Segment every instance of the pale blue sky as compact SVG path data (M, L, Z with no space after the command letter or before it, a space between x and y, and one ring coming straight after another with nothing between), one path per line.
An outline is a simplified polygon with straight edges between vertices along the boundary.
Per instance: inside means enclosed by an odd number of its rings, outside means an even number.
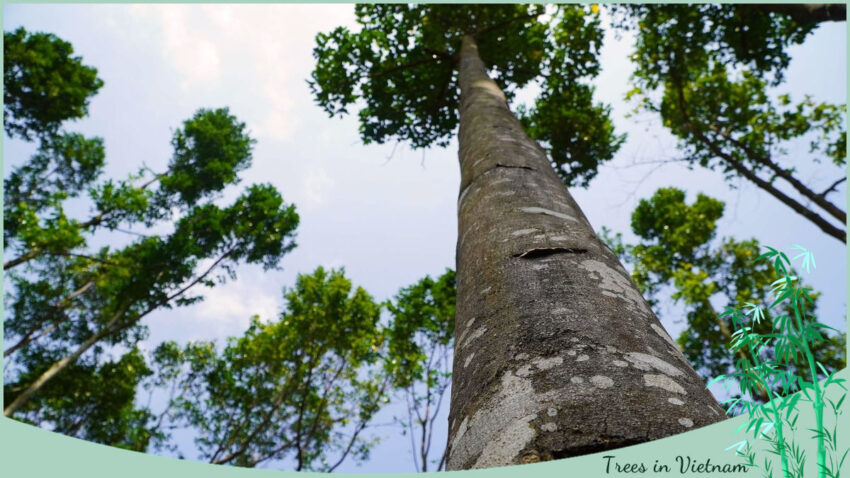
M198 108L226 106L246 124L257 141L252 167L244 173L243 184L225 194L232 197L246 184L271 181L299 210L298 248L283 259L283 271L268 273L253 267L240 268L238 281L216 288L203 304L149 316L150 345L165 340L222 339L242 333L253 313L269 319L281 309L280 287L293 285L296 273L309 273L319 266L345 266L348 277L382 301L426 274L436 275L454 264L459 175L456 144L420 152L402 145L361 145L355 118L329 119L312 101L306 82L313 65L312 52L314 34L342 25L353 25L353 5L5 5L4 28L51 32L71 42L86 64L95 66L106 84L90 105L90 117L67 128L106 139L109 177L124 177L143 162L158 171L169 159L171 131ZM631 36L618 40L608 33L602 56L603 73L595 80L598 99L612 104L617 131L629 133L628 141L613 161L602 168L587 190L571 191L596 229L604 225L632 240L628 217L639 200L650 196L657 188L672 185L688 190L691 201L698 191L726 201L727 211L719 226L719 236L755 237L766 244L787 249L799 242L814 251L818 267L810 282L821 292L821 321L844 329L846 283L844 247L747 182L736 182L737 190L730 190L719 173L689 169L679 164L633 166L638 163L677 158L676 143L652 116L625 117L631 106L623 102L630 72ZM792 49L793 61L781 91L839 103L846 102L846 24L826 24L801 47ZM413 471L406 438L402 440L394 429L380 428L376 433L387 437L364 467L344 466L339 471ZM27 157L32 146L6 140L3 172ZM834 168L827 174L821 170L804 173L820 188L844 173ZM664 324L675 337L683 326L665 314ZM79 204L80 215L85 215L87 205Z

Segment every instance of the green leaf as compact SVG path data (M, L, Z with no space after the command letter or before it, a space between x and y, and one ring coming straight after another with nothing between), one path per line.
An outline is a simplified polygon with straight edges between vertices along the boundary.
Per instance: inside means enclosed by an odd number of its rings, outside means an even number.
M816 266L813 254L805 249L804 247L795 244L793 248L803 251L793 258L795 260L802 257L801 265L806 271L807 273L811 271L809 267L815 268Z

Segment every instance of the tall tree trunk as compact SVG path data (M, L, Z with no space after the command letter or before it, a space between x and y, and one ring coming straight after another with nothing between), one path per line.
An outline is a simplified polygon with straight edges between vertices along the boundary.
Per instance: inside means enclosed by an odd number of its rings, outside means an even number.
M527 137L508 107L501 89L488 77L473 37L465 36L460 52L460 149L461 183L457 256L457 317L447 470L510 465L590 453L665 437L722 420L725 415L638 291L615 255L601 242L551 166L543 149Z

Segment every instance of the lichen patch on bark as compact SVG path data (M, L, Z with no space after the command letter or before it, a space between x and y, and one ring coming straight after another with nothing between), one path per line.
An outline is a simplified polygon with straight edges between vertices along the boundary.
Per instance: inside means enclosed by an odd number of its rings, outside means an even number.
M600 375L595 375L590 378L590 382L595 386L599 388L603 388L603 389L612 387L614 385L614 381L609 377L604 376Z
M535 228L530 228L528 229L522 229L515 231L511 232L510 236L515 237L517 237L526 235L537 232L539 230Z
M479 338L486 332L488 328L486 326L482 326L473 332L463 343L459 343L458 346L459 349L468 346L470 343Z
M669 353L685 364L688 368L692 366L691 365L687 358L684 355L678 345L663 328L653 323L649 325L666 343L670 345Z
M674 342L667 332L657 325L655 324L651 324L652 329L668 343L673 347L678 349L678 343Z
M648 308L643 298L636 289L629 278L625 277L618 271L610 267L603 262L591 259L580 262L579 267L589 272L595 276L596 280L600 281L599 286L602 289L601 294L611 297L624 299L629 306L637 311L647 312Z
M576 218L563 213L540 207L524 207L520 208L520 210L527 213L538 214L542 214L556 217L558 218L575 222L579 222Z
M473 468L482 468L507 465L519 462L521 453L536 436L536 432L530 423L538 417L536 410L547 408L542 406L556 397L554 392L536 393L531 380L508 371L503 375L498 392L472 415L471 419L462 422L452 442L452 461L462 464L474 460ZM470 429L474 429L476 433L465 433Z
M649 387L657 387L672 392L685 395L687 393L682 386L666 375L656 374L644 374L643 376L645 385Z
M466 432L468 428L469 417L465 417L461 423L455 434L454 438L452 441L452 449L456 449L459 441L463 439Z
M491 188L497 185L511 182L513 181L512 179L508 177L504 177L504 178L497 179L490 182L489 185Z
M640 370L647 371L653 369L653 368L667 375L674 377L679 377L684 375L684 372L670 364L655 356L647 354L634 352L631 352L624 355L625 359L632 363L634 367Z
M563 358L558 356L547 358L535 358L532 362L539 370L543 371L562 364L563 362Z

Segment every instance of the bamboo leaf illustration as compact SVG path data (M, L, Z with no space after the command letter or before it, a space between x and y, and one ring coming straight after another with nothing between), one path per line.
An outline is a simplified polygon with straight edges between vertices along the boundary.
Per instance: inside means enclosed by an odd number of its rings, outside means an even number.
M725 449L724 451L727 451L736 448L736 451L741 451L747 444L748 446L748 442L747 440L743 440L733 444Z

